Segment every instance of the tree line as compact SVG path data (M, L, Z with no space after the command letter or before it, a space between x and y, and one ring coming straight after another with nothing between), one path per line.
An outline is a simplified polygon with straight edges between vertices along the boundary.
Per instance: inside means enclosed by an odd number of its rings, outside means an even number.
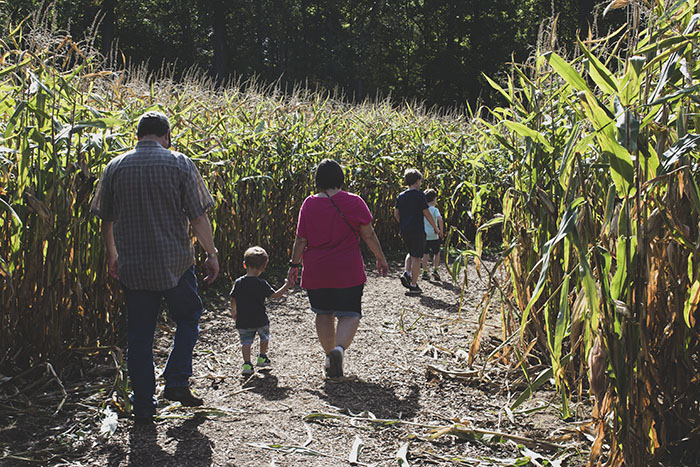
M13 25L33 13L42 12L56 27L68 30L76 40L91 33L104 55L133 64L146 64L153 71L173 62L175 73L182 73L194 67L206 73L220 84L233 79L255 79L263 83L280 83L283 88L299 85L336 91L349 100L390 96L397 101L420 101L432 106L458 108L480 102L493 105L496 97L483 78L483 74L494 77L506 71L508 62L526 60L542 34L542 24L550 28L556 16L556 36L561 48L573 47L577 32L587 33L588 28L610 28L625 21L625 11L619 10L601 19L601 10L594 0L492 0L487 2L471 0L198 0L58 0L49 4L41 0L15 0L0 3L0 12Z

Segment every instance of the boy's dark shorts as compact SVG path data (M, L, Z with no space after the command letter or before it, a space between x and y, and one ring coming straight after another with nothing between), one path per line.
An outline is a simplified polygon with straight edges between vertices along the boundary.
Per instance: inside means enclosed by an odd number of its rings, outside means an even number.
M440 246L441 242L439 238L435 240L426 240L425 250L425 254L439 254L440 252Z
M423 256L426 244L426 236L424 231L417 233L402 233L404 244L410 256L416 258L420 258Z
M311 310L317 314L332 314L336 317L343 317L350 316L361 317L361 301L363 293L364 283L357 286L346 288L333 288L307 289Z

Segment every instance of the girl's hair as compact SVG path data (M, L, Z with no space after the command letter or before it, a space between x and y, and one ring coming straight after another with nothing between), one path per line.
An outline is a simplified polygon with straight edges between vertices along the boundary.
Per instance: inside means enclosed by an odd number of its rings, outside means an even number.
M268 261L268 254L262 247L254 246L247 249L244 253L244 261L247 267L251 267L256 269L260 269L266 265Z
M410 168L405 170L404 175L404 183L406 186L410 186L416 183L418 180L422 180L423 176L417 169Z
M344 183L344 175L341 166L335 161L331 159L324 159L317 167L315 175L315 182L317 189L324 191L326 190L335 188L340 189Z

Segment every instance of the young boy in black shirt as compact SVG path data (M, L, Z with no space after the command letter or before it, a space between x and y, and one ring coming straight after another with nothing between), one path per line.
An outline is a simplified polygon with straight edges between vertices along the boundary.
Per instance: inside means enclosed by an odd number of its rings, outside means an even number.
M254 373L251 361L251 347L257 333L259 337L260 351L256 361L258 367L268 367L271 363L267 355L270 335L268 317L266 313L265 302L266 297L279 298L292 284L286 278L283 286L275 291L266 280L259 278L260 274L264 271L268 261L268 253L257 245L246 250L244 254L244 264L247 274L238 278L235 282L230 294L230 299L232 315L236 322L241 344L241 349L244 361L242 373L245 377Z
M400 278L403 286L409 289L408 294L417 295L423 292L416 283L420 272L420 261L424 253L426 238L423 219L427 219L437 235L439 235L439 230L429 209L425 196L420 188L423 176L418 170L410 168L404 172L404 182L407 187L397 198L393 215L400 224L400 231L409 255L406 262L406 269Z

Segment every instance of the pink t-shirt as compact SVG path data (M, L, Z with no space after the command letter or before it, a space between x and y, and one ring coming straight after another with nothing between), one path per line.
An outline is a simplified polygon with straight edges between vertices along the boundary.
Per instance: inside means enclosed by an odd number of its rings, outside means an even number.
M303 254L303 265L301 287L307 289L332 288L345 288L357 286L366 282L366 276L358 238L360 225L370 224L372 216L364 200L359 196L344 191L340 191L331 197L350 225L349 227L328 197L310 196L306 198L300 210L296 235L306 239L308 243ZM355 233L351 229L351 225Z

